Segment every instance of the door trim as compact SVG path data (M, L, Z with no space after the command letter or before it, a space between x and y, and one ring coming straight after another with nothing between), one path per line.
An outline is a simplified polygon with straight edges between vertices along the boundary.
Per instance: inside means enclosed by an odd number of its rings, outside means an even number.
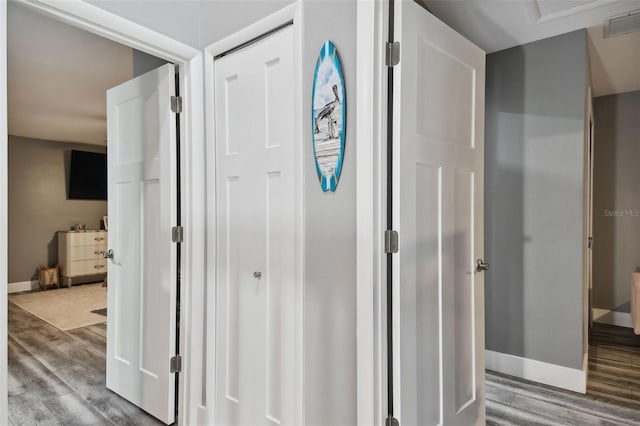
M6 290L8 281L8 217L8 155L7 92L7 12L7 2L3 0L0 4L0 96L3 100L0 104L0 212L0 379L0 419L8 419L8 323L7 310L8 294Z
M357 82L356 141L358 154L356 159L357 189L356 201L357 207L357 331L357 421L360 426L384 423L387 413L386 301L386 258L383 252L383 231L386 227L386 196L387 74L383 55L387 32L389 2L357 2Z
M206 103L205 134L206 146L215 147L215 76L214 61L217 56L241 47L279 27L292 25L294 33L294 58L296 97L295 133L298 140L304 140L304 127L302 97L303 92L302 75L302 31L303 1L298 1L211 45L204 49L204 63L205 99ZM301 146L295 146L295 195L296 199L295 228L295 268L296 286L295 290L296 318L295 332L296 350L294 370L297 394L296 409L296 424L305 425L304 412L304 322L304 231L303 150ZM203 424L213 424L215 408L215 367L216 363L215 344L215 312L216 300L214 291L207 291L205 312L207 325L206 348L214 348L213 353L207 353L206 369L207 413ZM207 220L206 250L207 256L206 276L207 290L216 288L216 210L216 184L215 173L209 173L206 178ZM210 165L211 171L216 163L215 149L206 149L206 164Z
M583 219L584 223L583 228L583 239L582 243L583 255L583 273L582 280L583 290L582 294L583 316L583 334L582 338L583 342L582 348L583 358L583 369L587 378L589 370L588 356L589 348L589 333L593 320L592 297L593 263L593 250L589 246L589 238L593 236L593 185L594 143L594 123L592 86L587 85L585 92L585 123L584 127L583 190Z
M201 124L204 118L203 104L202 55L199 50L81 0L58 2L54 0L15 0L21 5L64 23L169 61L179 66L180 78L180 91L183 95L185 104L182 125L180 131L181 169L190 171L181 181L183 224L185 228L185 242L182 246L181 256L183 265L182 280L183 284L180 335L183 352L184 368L180 378L180 389L178 405L180 414L178 424L200 424L198 414L202 412L202 390L203 340L199 339L204 333L202 302L204 291L204 263L205 191L204 130ZM7 282L7 148L7 105L4 101L0 106L0 171L0 206L0 283L4 289ZM0 378L0 419L8 419L7 361L7 294L4 290L0 295ZM6 100L7 21L6 2L0 2L0 97Z

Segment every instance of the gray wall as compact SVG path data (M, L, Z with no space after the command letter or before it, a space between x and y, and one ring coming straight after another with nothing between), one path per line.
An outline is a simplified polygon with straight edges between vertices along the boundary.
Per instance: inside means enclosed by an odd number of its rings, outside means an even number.
M132 48L133 75L135 77L139 76L147 72L157 68L167 63L167 61L137 50Z
M485 294L486 328L486 347L490 350L582 370L583 330L583 291L582 268L584 127L586 63L586 32L582 30L487 55L485 159L485 254L493 269L486 274Z
M54 265L58 262L56 230L69 230L74 223L85 223L88 229L99 229L101 217L107 214L107 201L67 200L66 172L68 165L68 156L64 152L73 149L105 153L107 148L98 146L55 142L9 136L8 151L8 201L9 205L8 218L8 242L9 282L19 282L33 279L37 267L43 264Z
M593 308L615 309L623 305L622 310L629 311L631 273L640 268L640 165L640 91L594 98L594 204L593 293Z
M318 182L311 142L312 131L310 119L304 122L305 218L305 284L304 295L305 325L305 416L307 425L356 425L356 385L356 144L355 121L356 111L356 2L322 2L314 1L305 3L303 53L303 118L308 117L307 106L311 105L312 82L316 61L322 44L329 38L334 42L340 55L346 80L347 116L347 129L345 155L340 182L335 193L323 193Z

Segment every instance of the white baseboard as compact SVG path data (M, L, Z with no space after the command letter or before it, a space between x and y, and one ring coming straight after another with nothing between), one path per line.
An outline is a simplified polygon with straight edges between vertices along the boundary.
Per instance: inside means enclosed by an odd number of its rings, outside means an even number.
M624 327L633 328L632 321L630 313L614 311L609 310L605 309L594 308L592 309L593 321L595 322L607 324Z
M485 353L486 357L485 361L486 369L514 376L528 380L585 394L586 392L586 372L582 370L565 367L522 357L486 350Z
M198 405L196 413L197 419L195 424L203 425L207 423L207 411L206 406L200 405Z
M8 283L8 293L12 293L28 291L39 288L39 284L37 280L32 281L24 281L20 282Z

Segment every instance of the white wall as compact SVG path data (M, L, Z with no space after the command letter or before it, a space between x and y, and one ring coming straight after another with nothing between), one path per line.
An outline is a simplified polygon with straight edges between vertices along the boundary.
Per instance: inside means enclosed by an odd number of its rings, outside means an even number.
M304 1L303 30L303 117L310 117L306 110L311 104L312 81L315 65L321 46L328 38L334 42L340 54L346 81L347 101L347 139L341 180L335 193L323 193L318 182L313 154L311 121L305 122L303 145L304 169L305 272L304 293L304 379L305 386L304 415L307 425L356 424L356 169L355 130L356 46L356 2L343 0L333 1ZM278 10L293 1L234 1L230 2L203 2L201 10L201 45L205 47Z
M200 1L181 0L83 0L89 3L136 23L158 32L193 47L200 48Z
M303 74L303 109L311 106L312 80L318 53L325 40L332 39L339 52L346 81L347 125L345 154L341 178L336 193L323 193L318 182L313 155L311 122L305 123L306 129L304 144L306 253L305 258L305 326L305 416L307 425L354 425L356 421L356 166L355 124L356 102L356 2L313 2L306 2L304 7Z
M294 2L293 0L226 0L206 1L200 2L200 9L201 18L200 25L200 47L203 48L225 37L238 31Z

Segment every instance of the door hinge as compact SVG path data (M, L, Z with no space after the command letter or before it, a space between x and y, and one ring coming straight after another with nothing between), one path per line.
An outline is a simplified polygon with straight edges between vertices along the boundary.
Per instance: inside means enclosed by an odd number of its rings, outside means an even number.
M170 373L172 373L181 372L182 362L182 360L181 355L176 355L170 358Z
M392 67L398 64L400 60L400 42L387 42L385 48L385 63L387 67Z
M399 424L398 420L394 417L390 415L390 416L387 417L385 422L385 426L399 426Z
M592 249L593 247L593 241L594 243L593 237L589 236L591 237L588 237L588 249Z
M171 111L175 113L181 113L183 109L182 98L181 96L172 96L171 99Z
M172 228L172 241L175 243L181 243L183 242L184 234L184 228L181 226L176 226Z
M393 230L385 230L384 237L384 252L388 254L397 253L398 251L398 232Z

